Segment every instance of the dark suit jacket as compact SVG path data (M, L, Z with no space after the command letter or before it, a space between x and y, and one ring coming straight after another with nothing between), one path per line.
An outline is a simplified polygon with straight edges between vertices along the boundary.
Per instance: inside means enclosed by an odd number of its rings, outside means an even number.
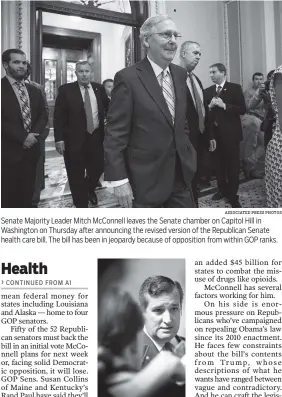
M186 121L186 71L179 66L171 64L170 69L175 91L175 121L174 125L160 86L147 57L140 62L117 73L115 77L111 101L108 114L104 145L105 153L105 180L114 181L129 178L136 201L148 205L158 205L164 202L171 194L173 185L175 171L176 151L178 153L182 167L185 182L189 185L196 169L196 155L189 139Z
M66 150L74 152L80 151L85 141L86 137L87 125L86 116L83 99L81 93L78 82L72 82L74 83L63 84L59 89L58 95L56 99L54 113L54 130L55 142L64 141ZM100 125L99 126L99 133L104 134L104 117L108 107L109 101L104 88L101 84L95 83L91 83L93 89L97 100L98 112Z
M144 331L142 331L143 337L143 351L142 368L144 368L159 352L158 350L152 341L147 335ZM178 385L172 382L167 384L164 388L154 395L154 396L165 397L184 397L185 395L185 385L181 386ZM185 340L185 338L178 336L175 337L179 340L179 343L181 340Z
M246 109L244 97L241 86L234 83L226 82L221 91L219 96L226 105L226 110L215 106L209 113L208 118L208 128L211 139L220 138L224 144L229 145L240 142L243 138L240 116L246 113ZM212 85L205 90L205 95L207 103L209 104L214 96L216 96L216 85Z
M194 147L197 148L197 143L198 138L201 133L199 129L199 119L197 111L189 88L187 86L187 108L186 113L189 130L189 134L190 140ZM197 76L193 73L193 74L197 81L203 93L205 112L205 121L207 120L208 110L207 104L205 100L204 88L203 87L201 82ZM205 138L209 138L206 135L207 130L205 129L204 133L203 133Z
M24 127L20 105L13 89L10 83L5 76L1 81L1 92L2 96L1 107L1 144L2 164L14 164L22 160L24 154L28 153L32 157L39 158L40 154L40 148L38 142L29 149L23 149L23 144L28 134L24 128ZM44 100L41 91L37 88L27 83L26 86L29 96L31 112L31 133L43 134L48 120L47 114L45 109Z

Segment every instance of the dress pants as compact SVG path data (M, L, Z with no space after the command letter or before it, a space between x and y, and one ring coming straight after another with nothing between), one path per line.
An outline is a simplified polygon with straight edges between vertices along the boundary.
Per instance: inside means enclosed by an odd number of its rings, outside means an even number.
M169 197L162 203L158 205L148 205L140 203L133 201L133 207L136 208L194 208L195 204L191 186L187 186L184 180L183 175L181 164L178 155L176 155L175 169L175 173L173 187L172 191Z
M216 137L217 146L214 154L215 158L216 174L218 189L222 194L222 195L228 199L231 204L238 200L238 196L237 194L239 186L240 160L240 142L235 140L231 142L227 142L226 138L222 140L222 137L215 135Z
M206 166L208 153L207 144L205 137L199 132L197 136L193 140L190 138L192 144L197 153L197 170L191 183L193 195L195 202L195 203L198 208L198 193L197 189L199 184L202 177L206 177L207 172L206 171Z
M38 156L31 154L30 149L25 149L23 157L19 162L12 164L2 164L1 177L1 208L32 208L32 198L34 189L36 174L36 169L38 160Z
M82 148L78 151L72 151L66 146L64 157L69 183L74 205L78 208L88 208L88 193L94 190L101 175L104 169L103 133L98 129L91 134L85 131L85 140ZM84 177L87 173L88 178Z

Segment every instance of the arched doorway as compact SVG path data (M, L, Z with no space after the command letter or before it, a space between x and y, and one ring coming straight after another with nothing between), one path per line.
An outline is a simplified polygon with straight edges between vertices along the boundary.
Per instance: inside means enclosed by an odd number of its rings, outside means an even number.
M101 83L104 79L113 78L117 71L136 62L141 59L141 48L139 38L140 27L148 15L148 1L139 1L119 0L107 1L101 0L101 2L94 1L83 4L79 1L39 1L31 2L31 63L33 67L32 80L38 82L44 86L49 108L49 125L53 127L53 112L58 89L60 85L74 81L76 77L74 72L75 64L79 59L88 59L92 66L93 71L92 80ZM96 2L100 7L95 6Z

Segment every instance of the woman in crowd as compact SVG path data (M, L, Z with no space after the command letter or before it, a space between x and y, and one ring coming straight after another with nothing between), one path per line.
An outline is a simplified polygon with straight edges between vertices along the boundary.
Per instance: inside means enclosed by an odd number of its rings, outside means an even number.
M99 302L98 327L98 341L99 345L98 350L98 397L151 397L160 396L165 397L165 387L172 380L183 381L185 377L185 372L184 367L179 358L167 351L161 352L143 369L139 371L142 359L142 342L140 338L143 327L143 317L138 305L127 292L122 291L116 287L108 287L105 291L101 291Z
M275 119L273 125L273 135L267 147L266 156L266 163L265 167L266 173L266 185L267 203L267 207L273 208L276 207L282 207L282 65L280 65L273 74L270 83L270 91L272 107L275 115Z

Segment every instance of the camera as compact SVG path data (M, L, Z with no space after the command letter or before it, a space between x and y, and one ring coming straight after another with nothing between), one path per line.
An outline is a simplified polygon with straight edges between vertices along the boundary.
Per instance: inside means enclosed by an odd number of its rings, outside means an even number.
M264 82L265 87L265 91L268 92L270 88L270 80L268 80Z

